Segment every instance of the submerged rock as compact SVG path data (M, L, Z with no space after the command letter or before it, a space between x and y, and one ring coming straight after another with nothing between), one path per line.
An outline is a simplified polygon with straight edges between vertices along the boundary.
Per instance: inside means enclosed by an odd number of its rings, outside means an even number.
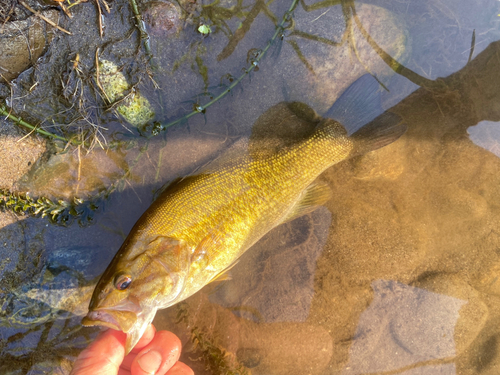
M369 43L352 17L353 31L350 38L346 32L344 16L340 5L329 8L327 13L322 9L308 13L298 20L287 47L284 53L290 65L283 71L287 87L287 93L291 100L301 100L313 108L322 115L330 108L350 84L366 73L372 73L385 83L394 73L381 58L377 52ZM373 5L356 3L357 18L364 29L380 48L402 64L410 57L411 43L407 26L389 10ZM309 26L314 23L314 27Z
M177 33L182 28L182 12L179 6L169 1L151 1L146 4L142 15L145 22L148 27L148 31L154 35L163 37Z
M466 305L467 301L399 283L385 280L377 280L372 283L374 295L373 301L361 315L357 327L349 352L350 359L343 374L353 374L381 372L390 372L426 361L435 360L435 364L440 364L438 360L448 358L456 355L456 345L454 339L454 333L461 308Z
M168 145L159 138L150 141L138 142L138 147L127 149L127 142L113 150L106 150L95 148L88 152L75 150L47 155L47 160L40 159L27 174L20 179L15 186L17 191L30 192L33 197L48 197L55 199L65 199L69 201L76 197L86 199L107 190L116 188L120 190L124 186L117 186L117 182L123 181L122 185L128 181L127 186L154 185L158 183L188 172L198 165L206 162L212 158L232 141L216 135L189 134L188 129L179 129L176 135L171 135ZM187 161L182 150L190 150L192 159Z
M18 180L30 170L35 162L39 159L46 149L45 141L38 137L26 137L13 125L8 124L3 126L0 136L0 161L0 188L5 188L12 190L15 183Z
M9 81L13 79L30 66L34 64L39 57L45 52L46 48L54 37L54 27L43 20L36 16L31 16L25 20L9 22L5 24L1 23L2 31L0 34L0 82ZM40 13L45 17L57 24L59 19L59 13L55 10L47 10Z
M6 293L0 293L0 304L2 308L0 315L0 326L19 327L34 325L57 319L66 319L74 315L82 316L87 313L89 301L97 280L87 280L85 277L89 270L83 271L92 265L92 254L85 248L76 248L72 249L61 249L51 254L40 271L30 278L26 279L24 283L16 288ZM1 276L5 280L5 274Z

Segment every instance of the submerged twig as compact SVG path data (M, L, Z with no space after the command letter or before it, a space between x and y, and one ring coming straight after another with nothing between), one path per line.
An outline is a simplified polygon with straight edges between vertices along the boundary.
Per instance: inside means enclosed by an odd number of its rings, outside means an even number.
M69 18L73 18L73 16L67 7L65 6L63 2L59 1L58 2L59 7L63 10L63 11Z
M474 28L472 35L471 43L470 52L468 60L468 64L469 63L471 62L475 47L475 30Z
M136 20L136 26L138 29L140 34L140 38L144 45L146 55L150 64L154 68L153 64L152 59L153 58L150 44L150 39L149 35L146 30L141 14L140 14L136 0L129 0Z
M39 12L35 10L25 3L25 2L21 0L18 2L35 15L43 20L52 26L65 33L69 35L72 35L72 33L64 29L56 24L48 18L44 16Z
M98 16L99 32L101 39L103 36L103 32L102 17L102 13L100 4L99 0L95 0L95 2L97 6L98 12Z
M368 43L377 53L388 66L395 72L403 76L412 82L419 86L424 87L428 89L440 88L442 86L439 82L428 79L407 68L396 60L381 48L377 43L366 30L363 26L357 15L354 5L353 3L349 6L351 7L352 15L361 33Z
M14 122L19 125L29 129L49 138L56 139L69 143L76 145L81 145L83 142L73 139L67 139L58 135L49 132L44 130L37 126L32 125L28 123L19 117L12 114L10 110L2 103L0 103L0 115L6 116L6 118Z
M279 36L282 37L288 23L292 21L293 12L297 5L299 0L293 0L291 5L284 15L280 24L275 27L275 32L265 47L257 52L251 60L249 66L244 69L244 73L238 78L233 81L223 92L204 105L196 104L195 106L195 110L184 116L178 119L161 126L161 130L165 130L170 127L185 121L196 114L202 113L204 114L207 108L220 100L229 93L252 71L257 68L260 61L265 55L271 46Z
M107 4L106 0L99 0L97 1L102 1L103 4L105 8L107 13L109 14L111 10L110 9L109 5Z
M99 48L97 48L95 53L95 57L96 77L96 83L98 87L101 91L105 98L108 103L108 104L112 102L111 101L110 99L103 88L100 82L99 60Z

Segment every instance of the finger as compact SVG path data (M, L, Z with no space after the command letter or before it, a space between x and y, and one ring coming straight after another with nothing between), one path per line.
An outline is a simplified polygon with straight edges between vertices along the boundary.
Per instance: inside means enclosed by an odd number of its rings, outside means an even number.
M185 364L181 362L176 362L172 368L165 374L168 375L194 375L194 373L192 369Z
M132 375L149 375L153 374L158 375L164 375L178 361L181 351L181 343L178 337L173 333L166 331L158 331L151 342L138 353L131 366L131 371Z
M134 347L131 351L131 353L137 353L151 342L154 338L156 333L156 329L153 324L150 324L142 336Z
M120 368L126 370L130 371L132 362L140 351L152 341L156 333L155 327L151 323L147 328L145 332L138 342L132 350L124 359Z
M81 352L74 364L71 375L93 375L97 374L110 375L117 375L119 367L124 357L126 336L123 332L109 329L97 336L95 341L90 344L86 349Z

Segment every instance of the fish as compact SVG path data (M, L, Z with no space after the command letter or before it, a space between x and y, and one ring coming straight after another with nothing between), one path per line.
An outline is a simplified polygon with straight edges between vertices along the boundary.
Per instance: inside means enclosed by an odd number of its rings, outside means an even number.
M127 354L133 348L158 310L167 308L189 297L213 281L222 279L248 249L273 228L310 212L325 203L331 195L331 187L317 179L319 175L334 164L382 147L396 141L407 130L399 116L387 112L349 136L344 126L331 118L321 118L307 137L272 152L264 147L247 144L246 152L230 152L195 174L175 180L166 187L136 223L99 281L92 295L88 314L81 320L84 326L101 326L123 331L127 334L126 347Z

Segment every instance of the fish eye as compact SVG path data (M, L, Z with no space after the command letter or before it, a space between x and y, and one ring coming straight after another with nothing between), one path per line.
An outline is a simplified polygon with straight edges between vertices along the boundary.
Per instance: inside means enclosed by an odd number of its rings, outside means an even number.
M132 280L131 276L122 274L119 274L115 279L114 286L115 284L116 289L120 290L124 290L128 288L130 285L132 281Z

